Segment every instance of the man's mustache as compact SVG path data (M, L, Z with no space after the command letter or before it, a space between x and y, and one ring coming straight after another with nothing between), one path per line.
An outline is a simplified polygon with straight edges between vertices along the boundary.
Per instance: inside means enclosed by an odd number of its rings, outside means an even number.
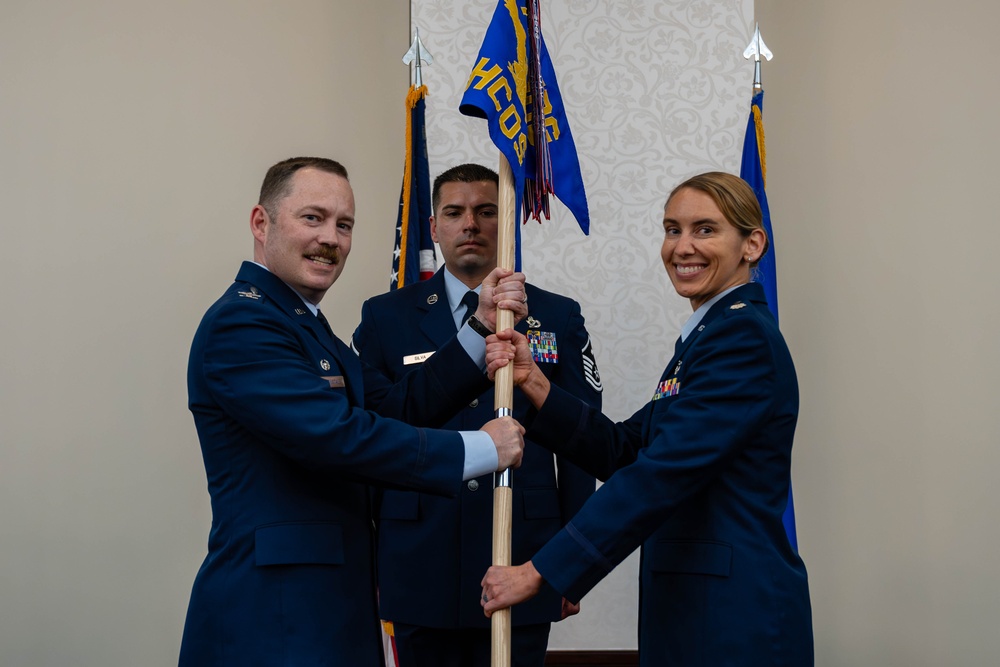
M312 252L306 253L310 257L315 257L328 260L335 264L339 264L341 260L341 256L338 248L325 247L321 246Z

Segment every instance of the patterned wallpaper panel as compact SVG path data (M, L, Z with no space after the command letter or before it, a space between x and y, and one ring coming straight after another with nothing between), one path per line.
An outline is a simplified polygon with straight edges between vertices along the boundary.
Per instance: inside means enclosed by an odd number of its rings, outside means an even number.
M741 57L754 28L752 0L563 0L542 3L542 26L576 143L591 214L591 234L585 237L568 211L555 201L551 220L522 227L523 266L530 282L579 300L591 335L604 385L604 412L615 419L625 419L649 399L685 320L692 313L689 304L674 293L660 259L662 207L670 189L689 175L715 169L738 173L754 65ZM429 91L427 119L431 177L456 164L472 161L497 169L497 152L489 140L485 121L462 116L457 109L495 3L491 0L411 0L412 22L435 61L422 72ZM634 555L584 599L582 615L553 627L551 648L635 648L636 560Z

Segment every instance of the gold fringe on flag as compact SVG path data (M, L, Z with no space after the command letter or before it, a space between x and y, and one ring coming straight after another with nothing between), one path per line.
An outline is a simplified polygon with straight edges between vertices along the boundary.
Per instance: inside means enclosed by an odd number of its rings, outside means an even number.
M752 105L752 111L754 118L755 127L758 152L760 159L761 173L765 189L766 187L766 160L765 137L761 110L758 105Z
M427 96L427 87L423 85L419 87L411 85L405 101L406 112L405 145L406 143L403 184L400 241L400 253L397 280L397 289L404 286L406 271L406 244L408 237L408 228L411 199L411 184L413 164L412 148L413 144L412 138L412 112L418 102Z

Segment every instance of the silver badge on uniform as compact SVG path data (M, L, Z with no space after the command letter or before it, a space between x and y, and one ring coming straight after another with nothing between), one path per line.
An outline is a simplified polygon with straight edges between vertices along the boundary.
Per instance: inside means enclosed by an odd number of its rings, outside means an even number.
M526 320L527 325L531 328L535 328L536 329L541 327L541 322L534 318L533 316L529 316Z
M427 304L431 305L436 304L439 298L437 294L431 294L427 299Z
M304 315L306 311L302 309L298 308L295 308L294 311L297 315Z
M331 366L330 362L326 359L322 359L320 362L320 366L322 370L326 371L330 370Z
M250 291L239 291L237 292L239 296L256 300L260 300L261 296L256 287L251 286Z

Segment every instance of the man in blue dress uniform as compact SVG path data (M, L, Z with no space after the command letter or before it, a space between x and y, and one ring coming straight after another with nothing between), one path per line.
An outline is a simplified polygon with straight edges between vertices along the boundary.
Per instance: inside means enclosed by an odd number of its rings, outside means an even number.
M380 498L378 557L380 612L383 619L391 621L398 667L490 667L490 626L479 605L482 575L491 562L493 477L489 474L468 481L457 498L446 498L417 491L385 490ZM363 306L361 322L351 341L362 359L394 380L401 380L441 353L443 347L467 318L465 303L478 303L476 293L497 263L497 219L498 177L495 172L473 163L448 169L434 181L431 235L439 245L446 264L432 278L368 300ZM529 557L570 519L595 489L595 479L564 459L556 464L551 452L526 442L522 466L513 477L512 557ZM600 410L602 387L579 304L572 300L527 284L528 316L517 328L530 338L537 362L551 380ZM515 667L540 667L544 661L550 623L578 610L551 590L512 610L512 662ZM494 393L491 387L446 424L446 428L475 429L490 421L494 411ZM528 403L515 390L513 416L523 418Z
M443 345L435 359L394 385L362 362L334 335L317 304L343 271L355 222L353 194L343 165L323 158L292 158L270 168L249 221L254 240L254 262L244 262L234 283L204 316L192 344L188 372L189 402L201 444L213 514L207 555L193 585L180 653L180 664L201 667L209 665L381 666L382 661L375 591L373 518L369 483L455 496L464 481L520 462L523 429L510 418L492 421L476 432L433 430L488 386L481 369L486 349L481 335L467 326ZM523 277L498 271L487 278L478 311L480 329L494 328L497 304L525 316Z

